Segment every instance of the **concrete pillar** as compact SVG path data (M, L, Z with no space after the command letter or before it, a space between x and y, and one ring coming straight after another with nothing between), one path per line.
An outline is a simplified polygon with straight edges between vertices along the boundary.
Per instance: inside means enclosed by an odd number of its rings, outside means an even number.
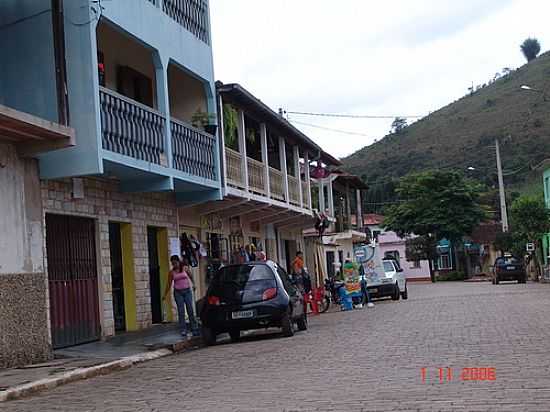
M281 171L283 175L283 190L285 198L286 203L289 203L290 199L289 197L288 178L287 168L286 149L286 144L284 138L280 136L279 139L279 147L280 163Z
M249 190L248 167L247 161L246 140L246 132L244 112L240 109L238 112L238 142L239 152L241 156L241 173L243 180L244 190L248 192Z
M295 177L297 178L299 202L300 207L303 207L303 203L304 203L301 180L300 165L300 163L299 158L300 160L299 152L299 148L297 145L293 146L293 152L295 173Z
M332 179L329 175L329 178L327 179L328 185L328 205L329 213L331 217L335 217L334 207L333 190Z
M218 130L219 142L220 147L219 151L221 170L221 177L224 195L227 189L227 164L226 159L225 140L225 136L223 114L223 99L220 93L218 101L219 109L219 126Z
M305 175L306 185L307 204L309 205L309 209L312 209L311 188L310 174L309 163L309 155L307 151L304 154Z
M351 207L350 194L349 185L350 184L346 183L346 216L346 220L348 223L348 229L351 229Z
M162 56L156 51L153 55L153 61L155 69L156 89L156 98L158 109L165 117L165 157L161 157L160 162L161 166L173 168L172 151L172 146L170 120L169 86L168 83L168 68L169 60L166 56Z
M356 208L357 228L362 230L363 226L362 205L361 193L361 189L357 189L356 192Z
M325 198L324 193L324 186L323 179L319 179L318 181L319 197L319 212L323 212L322 213L326 210Z
M267 142L267 128L265 123L261 123L260 127L261 147L262 162L264 165L264 183L265 193L266 197L270 198L271 196L270 184L269 167L268 151Z

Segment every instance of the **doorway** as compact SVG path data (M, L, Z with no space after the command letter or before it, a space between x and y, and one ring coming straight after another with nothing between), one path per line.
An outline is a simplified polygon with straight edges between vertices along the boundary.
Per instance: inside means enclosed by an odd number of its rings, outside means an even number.
M98 340L100 335L98 280L95 229L95 220L87 218L63 215L46 214L46 245L50 302L50 318L53 349L56 349Z
M124 276L122 250L121 227L120 223L110 222L109 225L109 237L110 253L111 271L112 293L113 314L115 327L115 331L125 331L126 327L124 293Z
M149 268L149 282L151 302L152 319L152 323L155 324L161 323L163 319L162 314L162 308L160 271L158 241L158 228L152 227L147 227L148 246Z

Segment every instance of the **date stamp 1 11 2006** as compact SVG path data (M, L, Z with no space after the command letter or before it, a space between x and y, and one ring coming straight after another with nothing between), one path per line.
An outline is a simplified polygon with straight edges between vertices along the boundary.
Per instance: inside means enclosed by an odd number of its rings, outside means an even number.
M458 369L456 368L446 367L428 368L424 367L420 369L421 378L423 383L433 382L446 383L454 381L496 381L496 368L492 367L467 367Z

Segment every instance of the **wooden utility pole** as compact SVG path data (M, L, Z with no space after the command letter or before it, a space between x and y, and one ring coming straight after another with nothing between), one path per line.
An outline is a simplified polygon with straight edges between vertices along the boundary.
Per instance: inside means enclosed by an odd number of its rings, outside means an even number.
M501 161L500 154L499 142L498 137L495 141L496 153L497 167L499 188L500 202L501 215L502 227L503 232L508 232L509 226L508 228L508 223L506 203L506 199L505 195L503 177Z

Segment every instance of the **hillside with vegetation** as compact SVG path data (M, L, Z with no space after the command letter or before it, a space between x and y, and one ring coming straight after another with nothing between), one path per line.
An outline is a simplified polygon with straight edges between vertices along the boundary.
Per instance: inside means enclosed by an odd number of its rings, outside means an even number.
M497 184L494 143L496 138L500 139L502 161L505 172L505 184L509 192L542 191L540 163L550 157L550 53L546 53L515 70L505 69L486 84L476 87L465 96L398 131L388 135L379 141L356 152L344 160L348 170L362 177L370 186L365 203L366 211L381 211L384 206L395 199L393 191L397 179L410 173L430 169L454 169L463 171L486 185L490 192ZM523 90L522 85L529 85L534 90Z

